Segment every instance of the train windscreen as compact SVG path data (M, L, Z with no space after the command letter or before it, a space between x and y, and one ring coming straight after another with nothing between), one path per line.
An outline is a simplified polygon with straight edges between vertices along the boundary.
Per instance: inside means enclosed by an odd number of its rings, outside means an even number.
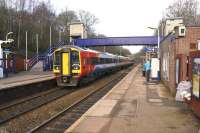
M56 53L55 51L54 60L54 65L57 65L55 66L60 65L60 54L58 50Z
M79 52L75 51L72 51L71 54L71 60L72 64L80 64L79 57Z

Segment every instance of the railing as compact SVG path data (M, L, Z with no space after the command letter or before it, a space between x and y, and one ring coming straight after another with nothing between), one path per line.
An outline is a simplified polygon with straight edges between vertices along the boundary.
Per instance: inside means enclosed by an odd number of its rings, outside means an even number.
M35 56L30 59L29 60L27 64L28 68L28 70L32 68L37 62L37 56Z
M29 59L27 66L28 66L28 70L29 70L36 64L40 61L44 60L46 58L44 56L40 55L37 56L37 55Z
M48 70L52 69L53 65L53 53L55 50L56 49L63 46L64 45L66 41L61 41L61 42L54 44L52 48L51 46L51 50L49 47L43 54L38 55L38 59L37 56L37 55L33 57L30 59L29 58L28 65L28 70L29 70L37 63L39 62L37 61L43 61L44 66L44 70Z

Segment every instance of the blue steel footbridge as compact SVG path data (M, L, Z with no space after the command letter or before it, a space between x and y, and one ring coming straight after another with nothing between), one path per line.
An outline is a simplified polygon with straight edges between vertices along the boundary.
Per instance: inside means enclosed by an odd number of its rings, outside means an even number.
M53 61L52 55L53 57L54 50L65 45L75 45L81 47L88 47L105 46L139 46L156 47L158 44L158 36L136 36L132 37L114 37L96 38L78 39L73 40L70 44L66 41L59 42L56 44L54 44L50 49L49 47L45 53L45 54L40 55L39 57L44 63L44 69L47 70L51 69L52 67ZM31 59L33 65L32 66L37 63L38 59L37 61L36 58L33 58L33 62ZM162 37L160 37L160 41L162 41ZM42 58L40 58L41 55Z

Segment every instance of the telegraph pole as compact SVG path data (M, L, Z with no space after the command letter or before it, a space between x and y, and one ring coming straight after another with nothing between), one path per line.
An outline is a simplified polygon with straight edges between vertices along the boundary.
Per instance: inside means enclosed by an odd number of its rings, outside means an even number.
M51 71L51 49L52 45L51 42L52 44L51 39L51 31L52 25L50 25L50 44L49 57L49 67Z
M61 42L61 30L59 30L59 42Z

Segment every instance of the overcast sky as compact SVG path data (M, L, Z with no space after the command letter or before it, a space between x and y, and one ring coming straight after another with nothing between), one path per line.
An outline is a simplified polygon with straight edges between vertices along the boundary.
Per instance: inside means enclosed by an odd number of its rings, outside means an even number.
M95 26L96 32L97 33L105 34L107 36L112 37L110 36L114 37L121 36L119 37L128 36L146 36L151 35L153 34L153 30L146 28L149 27L157 27L159 21L162 17L166 8L167 8L169 4L173 2L175 0L51 0L51 3L55 9L59 12L67 8L74 11L85 10L90 12L96 16L99 20L99 23ZM130 48L132 53L137 51L141 48L135 47L128 47Z

